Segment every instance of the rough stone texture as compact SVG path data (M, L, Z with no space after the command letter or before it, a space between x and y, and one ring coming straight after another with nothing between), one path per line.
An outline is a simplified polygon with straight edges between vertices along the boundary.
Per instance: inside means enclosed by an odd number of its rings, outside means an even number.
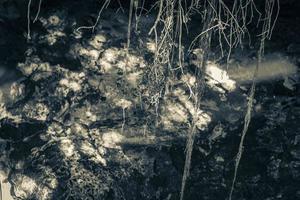
M157 88L151 88L148 81L150 59L153 55L148 38L140 37L141 41L133 41L133 46L140 46L129 51L129 56L122 46L126 41L127 16L109 11L103 15L103 20L94 33L88 31L76 32L74 28L88 23L87 17L79 14L88 11L92 5L77 2L67 10L52 10L54 4L43 11L39 20L33 27L31 44L27 45L20 38L17 49L25 51L18 57L8 56L6 60L18 62L17 69L19 73L0 94L0 148L4 153L0 155L1 168L5 169L16 199L124 199L133 200L145 199L172 200L178 199L184 163L185 141L190 119L194 112L187 83L193 84L193 77L191 73L173 80L172 90L166 95L161 107L161 116L157 121L155 104L158 99L150 93ZM300 119L299 83L296 79L292 88L286 87L283 80L275 80L271 82L262 82L257 87L253 118L246 138L244 151L234 192L233 199L300 199L300 151L300 129L298 123ZM203 100L203 114L197 126L198 130L195 143L190 177L187 184L186 199L226 199L231 184L235 158L240 138L246 106L246 96L250 85L244 85L231 93L220 93L208 87ZM296 45L290 45L288 54L295 57L299 56ZM151 25L153 17L143 18L145 24ZM7 41L12 42L13 35L7 35ZM20 18L16 14L9 17L13 20ZM75 12L80 4L82 12Z

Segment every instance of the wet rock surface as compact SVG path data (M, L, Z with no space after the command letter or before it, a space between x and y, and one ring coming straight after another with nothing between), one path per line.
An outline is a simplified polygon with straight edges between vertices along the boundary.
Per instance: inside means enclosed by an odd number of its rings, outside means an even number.
M14 41L18 43L15 48L23 54L16 57L4 56L0 58L15 67L16 74L10 84L0 88L0 151L0 169L4 171L12 187L12 196L16 199L137 199L148 199L171 200L179 199L181 181L185 159L185 145L189 119L194 111L189 98L189 89L185 82L172 85L172 89L161 106L161 116L157 121L155 104L157 99L151 92L151 86L147 80L152 53L147 46L148 38L134 36L133 44L140 47L126 52L123 47L126 42L127 16L110 10L104 13L102 21L97 27L95 32L75 30L85 24L87 18L74 11L81 5L83 10L97 10L77 2L67 10L43 10L38 22L33 27L31 43L27 44L19 35L19 30L8 36L3 44L7 45ZM300 193L300 96L300 85L297 75L291 83L293 87L286 87L284 79L260 82L257 86L252 120L247 134L234 192L233 199L300 199ZM227 199L230 188L234 169L234 162L238 149L246 107L249 84L241 85L233 92L220 92L208 87L203 98L203 115L199 121L185 199ZM296 43L288 46L289 56L296 60L300 58ZM154 18L150 16L141 19L141 24L151 25ZM16 14L7 16L11 21L20 19L17 10Z

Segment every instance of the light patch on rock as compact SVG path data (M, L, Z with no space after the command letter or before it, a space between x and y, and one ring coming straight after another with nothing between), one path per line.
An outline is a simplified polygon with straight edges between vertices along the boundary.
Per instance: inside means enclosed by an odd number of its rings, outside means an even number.
M126 68L127 64L125 60L119 60L116 64L116 65L118 69L123 69L121 70L126 71Z
M103 59L101 59L99 63L100 63L101 69L102 72L107 73L112 71L113 67L113 65L109 62Z
M54 26L56 26L60 24L61 23L61 19L56 15L53 15L49 17L48 20L48 24Z
M5 119L3 118L7 118L10 119L16 123L20 123L22 119L20 115L11 115L13 114L8 111L7 110L5 104L0 101L0 120Z
M87 118L93 122L95 122L97 120L97 116L90 111L86 111L86 114Z
M46 133L47 131L47 134L54 136L59 135L62 133L63 133L64 130L62 126L58 123L54 123L56 122L52 123L48 126Z
M195 124L198 129L203 131L204 130L206 129L208 125L212 120L211 116L207 113L206 113L203 111L199 111L198 116L198 117Z
M156 52L156 45L154 41L150 41L146 43L146 47L149 52L154 53Z
M105 42L106 42L106 37L102 34L98 34L93 37L92 38L88 43L94 48L98 50L100 50Z
M19 63L18 65L18 69L26 76L28 76L32 74L34 70L35 71L38 67L39 65L36 63L29 63L31 64L23 63Z
M163 123L165 127L170 127L174 126L173 122L178 123L186 123L188 119L188 113L186 109L179 103L174 103L168 102L161 117L162 123Z
M62 37L66 37L66 34L64 32L57 30L52 30L50 31L49 29L48 33L49 32L48 34L44 36L44 40L46 40L48 44L49 45L51 46L55 44L58 40L58 39Z
M74 123L72 127L71 126L72 134L74 134L86 139L88 138L88 131L85 127L78 123Z
M96 150L95 149L88 141L84 140L85 141L81 141L80 147L80 151L85 154L89 156L93 156L94 155Z
M88 49L81 47L79 50L79 55L88 57L89 58L92 60L97 60L99 58L100 52L98 50L92 49Z
M24 63L19 63L17 67L22 73L22 74L26 76L30 76L31 74L31 79L35 81L38 81L42 79L47 78L52 75L53 70L54 66L49 66L51 65L47 62L40 62L42 61L38 58L34 58L33 60L28 60Z
M290 79L287 77L284 78L283 86L290 90L292 90L292 91L296 89L295 84L296 86L296 81L294 81Z
M25 175L17 175L16 180L13 181L16 183L14 189L14 195L19 198L23 199L27 199L31 196L35 194L37 190L38 189L37 184L33 179Z
M82 88L81 86L78 82L73 81L69 82L69 85L68 85L70 89L71 89L76 92L80 91Z
M111 131L103 133L102 138L102 143L103 141L102 145L107 148L117 149L121 149L121 146L120 148L119 144L124 138L124 136L123 136L117 132L115 131Z
M60 139L59 146L60 150L62 151L65 156L65 157L70 158L75 154L75 147L72 141L72 140L66 138L61 140Z
M10 90L10 94L13 100L14 98L14 100L24 95L25 91L25 86L24 84L20 84L16 82L15 82L11 85Z
M2 199L5 200L13 200L13 198L10 191L11 189L11 185L7 180L6 182L7 177L7 174L1 170L0 171L0 181L1 185L0 183L1 188L0 188L2 192L1 191L0 195L2 195Z
M131 85L131 86L136 88L137 86L138 88L138 85L142 76L142 72L140 71L136 71L138 72L134 72L127 74L126 78L127 80Z
M60 80L59 83L61 86L68 86L69 82L69 80L65 78L64 78Z
M132 54L131 54L127 56L127 70L129 67L129 71L130 70L136 69L134 68L137 67L144 68L144 64L145 66L143 58L137 56Z
M224 126L223 125L219 123L220 124L216 125L211 133L212 134L208 137L209 141L214 141L218 139L220 137L224 135L225 135L224 128Z
M107 162L101 155L97 154L90 159L96 163L100 164L104 166L107 166Z
M105 59L104 60L111 63L116 61L117 58L119 54L119 50L116 48L108 48L110 49L105 50L101 59Z
M38 193L41 200L45 200L52 199L52 192L48 187L44 187L40 189Z
M11 116L11 113L7 111L6 107L4 103L3 104L1 100L0 103L0 120L1 120L9 116ZM0 90L0 94L1 96L1 92Z
M215 160L218 162L224 162L225 161L223 157L219 156L215 156Z
M62 87L57 87L56 89L58 93L60 93L65 96L67 95L70 90L76 92L78 92L82 90L82 86L81 85L85 79L86 78L85 73L81 72L82 73L72 73L66 74L66 76L59 81L59 85Z
M207 64L206 69L206 73L208 76L208 80L207 82L208 86L217 91L224 93L225 91L215 85L221 84L226 90L231 91L235 90L236 88L236 82L230 78L225 70L223 70L214 63L211 62Z
M124 109L132 107L132 102L123 98L120 99L115 102L115 105L120 107Z
M25 115L30 118L41 121L45 121L46 120L49 113L49 109L48 108L45 104L41 103L36 103L35 105L27 104L25 105L23 110L24 110Z
M56 176L55 172L52 170L54 169L49 166L44 166L44 170L46 174L47 172L47 176L50 177L46 180L45 181L44 183L47 187L48 188L53 190L57 188L59 185L59 183Z
M182 88L178 88L173 91L173 95L177 97L182 105L183 105L192 116L196 116L196 110L194 104L190 101L189 97L185 94L185 92Z
M190 74L184 74L181 78L182 81L190 86L191 86L195 85L196 81L196 80L195 76L193 76Z
M189 98L187 94L186 96L184 89L178 88L174 90L172 95L174 95L179 102L175 101L167 101L167 102L164 106L164 110L161 117L163 125L167 128L174 128L176 125L176 123L188 123L188 119L190 115L194 118L196 127L200 130L202 130L206 129L208 125L211 121L212 120L210 114L205 112L201 110L196 113L196 110L194 105Z

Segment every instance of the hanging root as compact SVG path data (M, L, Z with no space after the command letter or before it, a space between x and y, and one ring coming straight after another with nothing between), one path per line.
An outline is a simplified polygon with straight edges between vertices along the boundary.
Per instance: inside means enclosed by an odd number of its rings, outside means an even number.
M249 101L248 99L247 111L244 120L244 125L242 134L241 138L237 155L235 162L235 167L233 179L231 187L229 196L229 200L231 200L235 182L236 180L238 167L242 156L244 140L251 120L251 113L253 104L253 100L255 92L255 79L260 61L259 60L254 74L253 81L250 92Z
M122 112L123 120L121 131L122 129L122 134L124 132L124 128L126 121L126 114L125 109L127 108L122 108Z
M202 32L205 32L201 36L199 45L200 49L198 57L198 65L196 69L195 75L196 79L195 92L194 98L193 98L195 106L195 111L193 114L192 124L190 129L188 132L188 137L186 145L186 154L183 174L181 188L180 196L180 200L184 200L184 195L186 184L190 171L191 161L194 141L197 130L196 124L199 119L199 116L201 112L201 101L205 87L205 77L203 72L206 71L206 64L208 57L208 53L210 49L210 45L211 41L212 33L211 29L213 20L213 9L217 1L213 0L211 5L205 8L207 9L205 14L202 18L203 25Z
M39 0L39 3L37 12L35 17L33 21L34 24L38 19L40 12L41 8L42 0Z
M175 46L174 38L175 26L175 7L177 0L160 0L158 14L153 26L152 27L149 32L149 34L154 33L155 42L155 46L154 59L150 69L148 79L150 83L150 89L151 96L159 97L155 102L156 117L158 120L161 108L160 99L164 98L166 91L168 91L168 83L173 62L173 53ZM158 23L161 22L162 26L160 28L160 34L158 34Z
M32 0L30 0L28 1L27 12L27 39L28 41L31 40L31 31L30 24L31 26L30 17L30 9Z
M100 20L101 16L102 13L104 9L105 9L109 6L110 2L110 0L105 0L104 4L103 4L98 13L98 15L95 23L93 24L95 25L89 26L81 26L76 29L77 32L80 32L81 29L92 29L92 32L94 32L96 27L98 24Z
M257 74L259 66L262 60L264 52L265 40L271 38L271 36L273 28L278 16L280 7L279 6L279 0L266 0L265 3L265 18L263 19L262 32L259 36L261 37L260 42L260 46L258 51L256 68L253 76L253 80L252 84L248 101L247 111L244 120L244 125L237 155L235 162L234 174L233 177L232 184L230 189L229 200L231 200L237 176L237 173L244 147L244 142L245 138L251 119L251 113L253 105L253 101L255 93L256 79ZM277 4L277 12L275 16L275 20L273 22L272 18L272 14L274 9L275 4Z
M30 21L31 13L31 6L32 0L29 0L27 6L27 41L31 40L31 19ZM42 0L39 0L38 9L38 10L34 19L33 22L34 23L36 22L39 16L40 11L42 2Z
M160 2L158 14L153 26L152 27L149 32L148 34L151 35L154 30L156 31L158 23L159 23L162 13L163 7L163 1L165 0L160 0Z
M186 155L185 159L184 172L182 178L181 188L180 195L180 200L183 200L184 196L185 188L186 184L189 174L191 163L192 151L193 149L194 139L196 131L196 127L194 123L193 123L192 127L188 136L186 147Z
M130 4L129 15L128 25L127 36L127 45L126 47L128 53L128 51L130 46L131 30L132 19L133 11L134 4L135 0L130 0Z

